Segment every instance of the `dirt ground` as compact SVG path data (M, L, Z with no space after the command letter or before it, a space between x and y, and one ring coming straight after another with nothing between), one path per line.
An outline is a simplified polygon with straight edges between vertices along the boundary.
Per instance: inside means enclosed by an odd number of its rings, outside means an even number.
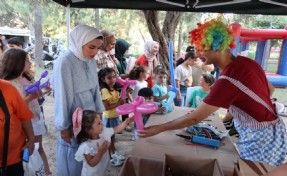
M44 108L45 122L48 129L48 133L43 136L43 146L47 156L51 171L52 171L53 176L56 176L56 147L57 143L56 134L56 130L54 126L54 108L53 110L54 103L53 99L50 95L46 97L46 101L44 104ZM131 151L135 142L131 140L134 133L130 132L123 131L123 133L121 134L116 134L116 142L115 144L118 151L119 151L127 157ZM109 176L114 176L118 175L118 173L121 167L114 167L110 166L108 169Z

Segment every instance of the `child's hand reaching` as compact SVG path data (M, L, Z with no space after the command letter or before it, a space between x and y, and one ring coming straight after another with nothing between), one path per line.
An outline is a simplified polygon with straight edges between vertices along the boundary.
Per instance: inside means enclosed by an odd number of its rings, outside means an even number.
M25 100L26 103L30 103L29 102L35 99L37 99L43 96L43 93L40 91L38 91L32 94L28 94L28 96L26 96L24 100Z
M119 101L120 105L124 104L125 103L125 99L121 99L120 97Z
M167 93L164 97L164 99L168 99L169 98L169 94Z
M130 123L134 121L134 116L131 117L126 119L124 122L125 123L128 125Z
M133 116L129 118L128 118L123 122L121 124L114 128L114 132L117 133L118 133L125 129L128 125L130 123L134 121L134 117Z
M97 144L98 152L99 153L102 155L107 151L110 146L110 142L106 141L104 141L100 146L98 142Z
M159 107L157 111L157 112L161 113L165 113L167 111L166 107Z

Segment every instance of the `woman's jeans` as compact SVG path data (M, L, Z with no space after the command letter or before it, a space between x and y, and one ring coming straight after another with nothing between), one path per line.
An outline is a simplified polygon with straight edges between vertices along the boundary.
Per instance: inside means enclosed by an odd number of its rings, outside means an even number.
M175 96L174 103L175 106L179 106L184 107L185 105L186 99L186 95L188 86L180 85L180 91L182 99L181 102L177 100L177 96L176 98Z

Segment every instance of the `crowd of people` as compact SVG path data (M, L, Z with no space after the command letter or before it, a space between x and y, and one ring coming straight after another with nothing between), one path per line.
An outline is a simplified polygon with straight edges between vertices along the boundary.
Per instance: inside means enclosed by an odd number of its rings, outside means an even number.
M127 129L134 119L132 115L120 116L116 113L116 108L126 103L131 103L139 96L144 97L145 101L154 102L160 107L155 113L165 114L167 110L163 103L169 99L168 72L161 64L157 56L161 46L155 41L146 41L144 53L136 60L132 70L128 73L126 56L131 45L124 39L116 38L116 34L107 30L100 31L96 28L85 25L78 25L71 31L69 49L58 58L55 63L51 83L53 90L55 127L57 131L57 142L56 161L57 175L77 176L82 175L105 175L106 169L109 164L113 166L121 166L125 158L115 147L115 134ZM148 137L169 130L177 129L196 124L221 107L228 109L234 121L235 126L240 136L238 146L241 158L278 166L285 161L287 145L286 136L287 138L286 127L277 115L270 99L270 85L261 67L252 60L241 56L233 56L229 50L234 47L234 40L231 29L219 19L208 21L204 25L200 25L190 33L192 46L186 47L186 53L176 61L176 67L174 73L175 80L178 91L174 100L174 106L185 106L195 108L193 112L170 122L160 125L148 127L138 132L135 124L133 141L141 137ZM4 51L4 43L0 42L1 55L0 74L0 81L1 89L11 115L11 122L10 139L17 139L16 144L14 140L9 140L8 149L14 152L9 152L6 167L2 158L4 133L0 133L0 151L1 171L5 170L8 176L20 176L24 174L21 158L21 151L27 147L32 155L35 141L40 143L39 152L44 164L45 174L52 175L42 144L42 135L46 133L43 117L37 100L46 93L52 91L50 87L32 94L26 92L25 87L34 82L34 74L31 70L31 65L28 55L17 42L12 43L8 41L9 49ZM120 96L122 87L115 81L118 77L137 81L135 85L129 86L126 99ZM222 71L217 81L210 72L214 70L214 64ZM198 87L187 98L187 89L194 86ZM142 117L145 124L151 115L145 113ZM1 116L0 123L4 121L4 111L0 111ZM210 37L214 40L204 40L201 36ZM246 71L242 72L243 66Z

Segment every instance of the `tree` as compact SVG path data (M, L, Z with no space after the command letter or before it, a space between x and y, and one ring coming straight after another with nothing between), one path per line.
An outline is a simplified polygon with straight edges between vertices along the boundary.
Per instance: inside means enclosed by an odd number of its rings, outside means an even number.
M169 68L168 59L168 41L174 41L174 34L183 13L179 12L170 11L166 12L166 13L163 25L162 30L160 29L159 22L158 13L157 11L149 10L143 10L143 11L149 31L153 39L154 40L159 42L160 47L159 54L159 58L165 68Z
M96 9L95 10L95 24L96 28L101 29L100 24L100 12L98 8Z
M40 66L43 52L43 47L42 30L42 18L41 5L40 0L34 0L33 5L34 23L35 41L35 61L36 67L38 67Z

